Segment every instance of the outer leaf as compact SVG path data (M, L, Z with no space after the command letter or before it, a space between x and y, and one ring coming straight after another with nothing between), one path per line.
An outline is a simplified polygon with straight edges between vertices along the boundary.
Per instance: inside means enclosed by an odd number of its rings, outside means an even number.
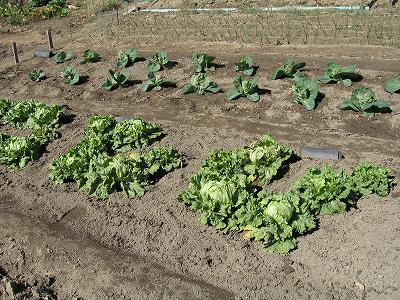
M248 93L247 98L252 101L254 102L258 102L260 99L260 97L258 93L256 92L257 93L249 94Z
M190 84L188 84L181 89L181 93L184 94L192 93L196 91L196 88Z
M395 93L400 91L400 78L395 78L397 79L392 79L388 81L385 85L385 90L390 93Z
M236 90L237 89L233 89L229 91L228 91L227 95L227 99L229 100L233 100L238 98L242 96L242 93Z

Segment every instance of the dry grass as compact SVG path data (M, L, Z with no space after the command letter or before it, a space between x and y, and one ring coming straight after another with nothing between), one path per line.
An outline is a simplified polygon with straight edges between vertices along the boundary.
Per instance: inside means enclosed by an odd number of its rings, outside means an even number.
M154 42L186 42L190 41L203 42L213 42L228 41L244 43L279 44L319 44L323 45L338 44L383 45L400 47L400 25L398 13L389 11L371 12L361 11L351 12L323 11L308 12L288 11L280 13L263 12L255 11L248 13L225 14L221 13L204 13L200 14L188 12L183 12L176 14L154 14L136 13L123 16L121 10L117 19L115 12L104 18L104 26L94 28L93 37L116 37L120 39L129 39L130 41L150 44Z

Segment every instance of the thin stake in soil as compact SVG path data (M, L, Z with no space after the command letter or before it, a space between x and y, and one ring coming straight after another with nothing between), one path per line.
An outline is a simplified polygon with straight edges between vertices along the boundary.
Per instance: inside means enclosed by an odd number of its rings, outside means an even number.
M12 45L12 49L14 58L15 64L18 64L19 62L18 54L17 49L16 42L13 42Z
M53 43L51 31L49 28L47 31L48 42L49 50L51 51L53 48Z

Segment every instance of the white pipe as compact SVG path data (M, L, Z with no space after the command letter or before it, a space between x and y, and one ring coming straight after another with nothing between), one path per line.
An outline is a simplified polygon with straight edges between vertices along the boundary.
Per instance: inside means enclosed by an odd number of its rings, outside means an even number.
M268 12L277 12L289 10L299 10L303 11L322 10L358 10L363 9L368 10L368 7L356 6L308 6L283 7L272 7L259 8L255 9ZM157 8L153 9L141 9L137 12L160 13L173 13L183 11L204 11L208 12L212 11L235 12L246 11L246 9L232 8L191 8L187 9L173 8ZM136 9L126 11L129 13Z

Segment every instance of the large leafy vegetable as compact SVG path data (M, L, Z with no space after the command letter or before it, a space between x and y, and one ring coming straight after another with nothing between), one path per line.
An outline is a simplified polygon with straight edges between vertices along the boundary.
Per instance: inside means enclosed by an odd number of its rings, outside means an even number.
M124 68L130 64L133 64L137 58L137 50L133 48L130 48L124 51L119 51L117 57L117 67L122 68Z
M101 58L101 56L96 52L92 50L88 49L84 51L83 56L83 61L81 61L81 64L85 64L90 63L88 62L94 63L100 60Z
M121 190L130 198L144 195L145 187L158 179L162 175L182 166L183 160L177 151L170 147L156 147L144 154L133 152L127 154L119 153L115 155L115 153L148 146L162 135L162 129L155 125L138 118L116 123L112 116L94 116L89 120L89 124L85 131L85 137L78 145L68 150L68 152L57 159L51 164L49 178L58 183L72 181L76 182L79 188L88 192L90 196L106 200L113 192Z
M392 79L388 81L385 85L385 90L390 93L393 93L400 92L400 77L398 78Z
M156 53L154 54L150 60L149 58L149 62L147 66L147 72L150 73L154 73L166 68L169 63L168 55L166 51L162 51L158 53Z
M252 80L248 80L241 76L240 76L236 78L235 79L233 83L235 88L227 92L227 98L228 100L232 100L236 99L240 97L246 97L250 100L255 102L259 101L260 97L258 93L258 87L257 82L259 79L259 77L256 77Z
M248 76L252 76L255 70L253 63L253 59L251 56L247 56L243 58L236 64L235 63L234 70L235 72L239 72L237 71L243 72L243 74Z
M389 195L390 189L394 182L394 178L390 174L390 170L387 168L379 166L369 163L361 163L353 170L352 175L353 188L358 194L363 195L376 194L382 197Z
M74 85L80 82L80 77L79 70L74 66L68 66L64 68L63 68L60 73L61 77L63 78L65 82L71 85Z
M351 64L347 66L341 66L341 65L334 62L329 64L328 64L325 71L325 74L319 77L318 76L318 80L325 84L328 83L334 82L336 83L340 83L348 87L352 85L352 81L351 77L353 77L354 73L358 66L355 64Z
M298 104L302 104L307 110L313 110L316 105L316 100L319 92L319 88L318 83L314 80L307 78L303 76L296 76L294 82L292 86L293 98L293 102Z
M73 55L71 51L66 51L68 52L60 51L62 52L58 52L54 57L54 59L57 64L62 63L63 63L72 59Z
M61 124L64 114L61 106L57 105L52 106L48 106L47 104L31 100L32 101L25 101L14 103L7 108L9 109L3 113L2 119L7 123L12 124L18 128L25 129L39 129L44 127L57 128Z
M374 116L376 112L383 112L390 111L389 103L383 100L379 99L371 89L367 87L363 86L359 86L353 90L352 94L350 99L346 100L341 104L340 108L343 110L348 110L350 109L356 111L362 112L364 117L370 118Z
M127 120L116 124L113 130L110 135L111 143L111 150L118 152L125 152L132 149L138 149L143 148L148 146L158 139L164 135L163 130L155 124L144 120L140 118L135 118L133 119Z
M38 82L46 78L46 73L44 71L40 70L32 70L28 75L28 79L32 80L30 81L34 81Z
M201 95L202 95L206 92L215 93L217 93L221 91L221 89L216 83L212 81L205 75L201 73L192 76L190 80L190 83L185 86L181 89L181 94L186 94L196 92Z
M195 65L193 70L194 74L201 73L208 71L214 71L215 69L215 65L214 67L213 62L216 58L205 53L193 53L192 56L192 61L193 61Z
M184 203L200 213L200 222L211 225L225 233L236 231L245 231L245 239L253 239L262 242L265 249L272 252L285 253L295 248L297 243L296 237L315 229L317 225L316 219L319 214L330 214L341 213L351 206L355 205L357 200L363 195L373 193L383 196L387 195L393 182L387 169L368 164L362 164L355 168L351 175L343 171L336 171L330 167L312 168L296 181L288 192L270 193L253 184L258 183L268 184L290 157L293 151L280 145L269 136L263 136L260 140L247 147L230 151L221 150L213 153L204 161L201 170L190 179L189 188L178 196L178 200Z
M29 161L38 159L41 146L46 145L55 139L57 135L54 129L60 125L64 114L61 107L57 105L53 106L49 106L43 103L34 101L25 101L14 103L4 99L0 99L0 120L6 123L11 124L20 129L31 129L31 136L12 136L0 133L0 164L4 164L16 168L24 168Z
M284 78L293 78L298 71L305 67L306 63L302 62L300 63L295 63L293 59L292 58L288 58L285 62L283 66L279 67L274 73L272 77L273 80Z
M153 74L155 73L149 73L148 75L148 79L144 84L142 90L146 92L151 91L153 88L155 91L159 91L164 87L174 86L175 84L175 82L167 79L165 77L158 75Z
M119 87L123 87L128 85L129 73L128 71L124 71L120 73L116 71L110 70L108 70L109 78L103 83L101 87L106 90L113 90Z
M35 141L32 137L20 137L7 135L0 132L0 164L4 164L14 168L20 169L25 167L29 161L39 159L39 154L40 144Z

